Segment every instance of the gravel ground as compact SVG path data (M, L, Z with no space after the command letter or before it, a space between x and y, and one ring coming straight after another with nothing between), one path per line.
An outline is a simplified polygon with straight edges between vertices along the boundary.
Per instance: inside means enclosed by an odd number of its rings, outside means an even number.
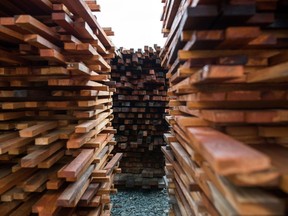
M112 195L111 200L113 204L112 212L112 216L167 216L169 207L168 201L168 197L166 189L160 190L118 190L118 194Z

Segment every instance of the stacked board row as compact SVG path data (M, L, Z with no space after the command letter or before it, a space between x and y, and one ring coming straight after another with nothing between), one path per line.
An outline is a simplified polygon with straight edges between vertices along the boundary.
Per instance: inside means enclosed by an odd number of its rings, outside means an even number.
M164 6L162 16L164 36L168 37L160 54L162 65L168 68L169 90L168 88L170 114L166 119L171 126L171 131L163 135L168 145L162 149L166 159L165 169L171 205L170 215L287 215L288 181L288 132L288 99L287 95L288 65L288 1L275 0L231 0L225 1L163 0Z
M164 159L160 148L164 143L163 134L167 129L167 124L164 119L165 109L167 105L167 94L165 72L160 64L159 54L160 48L155 45L155 50L151 47L144 47L144 51L140 49L136 51L132 49L128 50L121 48L112 62L112 78L116 83L116 92L113 97L113 111L115 114L113 121L113 125L117 130L117 134L116 139L117 143L116 152L123 152L123 159L120 165L122 172L115 181L116 185L127 187L155 188L164 186L163 180L164 170Z
M116 192L113 182L114 174L121 171L118 167L122 154L111 154L116 143L114 139L115 130L112 126L111 122L113 118L112 105L112 96L115 89L108 87L111 69L109 62L114 56L114 47L108 36L112 33L110 29L104 29L100 26L92 12L99 11L99 6L95 0L29 0L25 1L3 0L0 4L0 130L0 208L1 215L22 216L33 214L45 216L67 215L110 215L111 208L110 197L110 192Z

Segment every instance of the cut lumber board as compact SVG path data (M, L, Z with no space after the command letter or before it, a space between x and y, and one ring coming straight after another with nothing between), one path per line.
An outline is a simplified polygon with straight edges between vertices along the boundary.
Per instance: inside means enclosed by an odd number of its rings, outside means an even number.
M94 165L91 165L87 170L80 178L77 182L70 184L62 193L58 198L57 201L57 206L70 207L76 206L76 205L81 198L85 191L88 187L89 183L89 177L91 174L94 168Z
M100 189L100 184L98 183L93 183L91 184L90 184L85 192L82 196L79 202L79 205L90 205L88 204L92 201L93 197L97 194L99 187Z
M287 81L287 67L288 63L286 62L280 64L255 71L254 73L250 73L247 77L247 82L283 82Z
M105 33L103 29L100 26L96 18L92 13L88 6L83 0L79 1L74 1L62 0L62 1L73 14L77 14L78 16L83 17L84 20L86 20L90 27L96 32L97 30L99 31L98 36L104 46L106 46L108 49L112 47L112 45Z
M49 40L53 42L54 43L59 44L60 41L59 38L58 34L52 30L47 26L39 21L33 17L29 15L20 15L15 18L15 24L26 30L27 30L33 33L36 33Z
M104 168L104 170L107 170L107 175L108 175L112 172L115 167L119 162L121 159L123 155L123 153L116 153L114 157L108 162Z
M24 130L19 131L20 137L33 137L41 133L54 128L57 127L57 122L42 122L39 124L35 125L28 128L22 129Z
M13 187L33 174L36 170L37 169L29 169L21 168L21 169L15 172L10 174L5 177L0 179L0 194L2 194Z
M32 207L32 211L33 213L37 213L40 215L44 214L43 215L47 214L48 215L52 215L59 211L59 207L56 204L57 199L59 196L59 192L57 191L52 191L54 192L49 191L49 192L44 194Z
M65 168L58 172L58 177L65 178L74 178L78 176L80 172L85 166L88 162L90 165L93 159L94 151L93 149L83 149L79 155L70 163L69 163Z
M28 154L24 157L21 160L21 167L35 167L41 162L42 162L49 157L59 150L63 147L64 147L64 142L62 141L57 141L48 146L38 150L35 150Z
M34 140L31 138L23 138L15 136L17 137L1 142L0 147L0 153L3 154L9 152L11 150L25 146L32 142Z
M268 169L271 167L271 162L268 156L256 151L242 143L231 138L230 137L210 128L204 127L188 127L186 130L190 139L192 140L197 150L202 153L205 159L208 160L213 167L214 171L218 173L223 175L241 173L246 173Z

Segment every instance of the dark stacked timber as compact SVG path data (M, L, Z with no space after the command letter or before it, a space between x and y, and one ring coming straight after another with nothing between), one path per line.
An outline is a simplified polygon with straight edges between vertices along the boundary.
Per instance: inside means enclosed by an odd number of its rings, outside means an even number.
M29 0L25 1L3 0L0 4L0 151L0 215L19 216L34 214L45 216L68 215L110 215L111 206L110 201L110 192L117 192L113 187L113 180L115 172L119 172L118 164L123 154L110 154L116 144L113 137L115 132L110 122L113 118L112 109L112 100L113 90L106 84L109 80L111 68L108 60L114 57L114 48L104 29L100 27L92 11L99 11L99 6L96 1L70 0Z
M156 52L150 47L145 47L143 52L140 48L139 51L119 49L119 55L112 61L112 78L116 83L116 92L113 97L113 110L115 117L113 120L113 124L117 131L116 139L117 143L116 152L123 152L123 159L120 164L122 173L116 177L115 184L123 187L162 188L166 185L163 183L164 169L164 159L160 148L164 143L163 134L167 129L167 124L164 119L165 109L167 106L167 92L165 75L166 71L160 66L159 51L160 48L155 45Z
M170 116L166 118L171 126L171 132L163 135L169 147L162 147L166 160L166 175L168 179L169 194L172 202L171 215L287 215L288 181L288 123L288 96L287 92L288 82L288 2L280 0L232 0L224 1L164 0L163 21L163 32L167 37L164 49L161 51L162 65L168 67L167 78L169 78Z

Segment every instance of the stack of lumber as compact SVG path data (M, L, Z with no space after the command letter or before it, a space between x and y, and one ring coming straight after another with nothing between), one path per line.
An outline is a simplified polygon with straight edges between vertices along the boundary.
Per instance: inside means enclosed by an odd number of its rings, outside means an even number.
M164 171L164 158L160 148L164 143L163 134L167 129L167 124L164 119L165 109L167 106L167 93L165 76L166 72L160 65L159 53L160 48L155 45L155 50L151 47L145 46L143 51L141 48L136 51L133 49L128 50L120 48L119 53L112 63L112 78L116 83L116 92L113 97L113 111L115 114L113 121L113 125L117 130L117 134L116 139L117 143L116 152L123 152L123 159L120 163L122 172L115 180L115 184L120 186L129 187L155 188L165 186L163 181Z
M116 192L113 186L113 180L115 173L121 171L118 167L122 154L111 154L115 144L114 137L115 129L110 125L113 118L112 109L112 100L113 90L106 84L109 80L111 68L108 60L114 57L114 47L104 29L101 28L92 12L99 10L99 5L94 0L29 0L25 1L3 0L0 4L0 157L0 215L19 216L34 214L46 216L53 215L110 215L111 206L110 201L110 192ZM112 34L110 29L107 34Z
M288 102L287 98L288 74L288 1L276 0L229 0L225 1L187 0L163 0L164 6L162 17L164 34L167 38L165 45L160 54L162 66L168 67L169 90L168 88L170 114L166 119L171 126L171 131L163 136L168 145L162 148L166 161L165 171L172 204L170 215L287 215L288 181Z

